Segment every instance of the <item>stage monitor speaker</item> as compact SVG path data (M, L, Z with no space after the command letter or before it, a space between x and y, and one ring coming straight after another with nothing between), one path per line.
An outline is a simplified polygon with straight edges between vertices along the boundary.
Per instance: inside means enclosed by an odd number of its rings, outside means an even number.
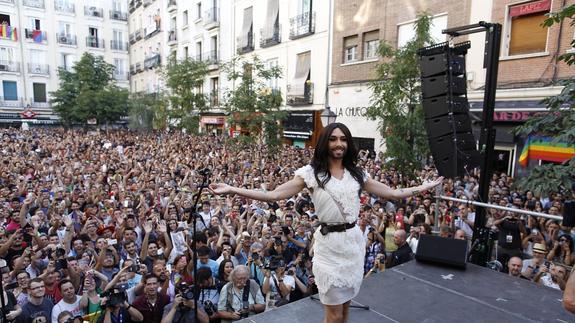
M566 227L574 227L575 225L575 200L571 200L569 201L565 201L563 211L563 216L562 225Z
M418 242L417 251L415 257L416 260L462 268L466 268L468 243L467 240L461 240L450 238L443 238L438 236L428 235L421 235Z

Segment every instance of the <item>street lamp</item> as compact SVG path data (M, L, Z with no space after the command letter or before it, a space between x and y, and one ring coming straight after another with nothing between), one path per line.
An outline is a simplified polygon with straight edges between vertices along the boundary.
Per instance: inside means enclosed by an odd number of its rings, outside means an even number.
M321 118L322 125L325 127L330 124L335 122L337 115L332 111L331 110L329 106L326 106L326 107L322 112L320 116Z

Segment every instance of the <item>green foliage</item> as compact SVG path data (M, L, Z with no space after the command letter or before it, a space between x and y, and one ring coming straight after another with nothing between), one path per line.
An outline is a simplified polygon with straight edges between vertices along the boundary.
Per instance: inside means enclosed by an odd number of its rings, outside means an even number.
M367 110L367 115L370 119L378 121L378 129L385 140L386 148L385 157L390 159L390 164L404 173L412 173L415 165L420 164L429 153L429 149L424 124L424 116L420 98L421 89L419 61L417 51L421 48L433 43L429 31L431 19L427 14L420 14L414 26L416 34L415 38L403 47L397 49L392 45L384 41L380 45L378 51L384 62L377 66L377 79L370 85L373 92L371 103Z
M170 104L170 108L168 112L169 117L179 129L185 129L190 133L197 133L199 124L199 114L208 110L208 100L201 90L203 86L205 77L208 73L206 63L188 58L181 60L177 60L173 55L169 60L167 65L160 71L163 77L169 90L168 100Z
M558 82L563 88L560 94L546 98L541 102L547 106L548 112L533 116L522 125L514 128L513 133L527 136L533 134L540 134L552 137L557 142L575 143L575 79L569 79ZM561 165L548 164L535 167L529 174L515 182L518 188L524 190L531 190L540 195L546 196L553 192L564 189L570 189L571 184L575 179L575 157ZM544 21L542 28L547 28L557 23L561 23L566 19L570 20L570 25L574 26L575 5L570 5L559 12L549 14L549 18ZM563 61L569 66L575 65L575 53L567 53L558 57L558 61ZM571 46L575 48L575 41L571 41Z
M85 124L88 119L96 118L99 124L103 124L117 121L126 115L128 111L128 90L121 88L116 85L112 75L115 68L112 64L106 63L101 56L95 56L86 52L73 68L73 73L62 68L58 70L60 81L59 89L51 93L54 110L59 116L64 125L69 126L75 123Z
M130 128L135 130L148 131L153 129L160 130L164 130L168 124L168 116L167 101L163 93L153 93L149 94L139 93L132 96L130 107Z
M281 111L282 100L281 91L269 87L268 82L273 79L281 77L281 69L277 67L268 68L256 55L249 60L239 57L233 59L223 67L230 80L235 83L235 87L226 91L224 95L224 107L230 114L229 123L241 127L242 133L236 140L240 143L252 143L257 142L261 144L265 143L271 153L281 146L281 140L278 135L281 131L280 123L287 115L285 111Z

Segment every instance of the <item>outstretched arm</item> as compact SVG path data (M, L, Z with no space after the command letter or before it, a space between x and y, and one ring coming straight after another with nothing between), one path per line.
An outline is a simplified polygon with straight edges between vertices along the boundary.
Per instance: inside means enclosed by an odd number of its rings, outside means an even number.
M366 181L364 185L364 189L368 192L384 198L395 199L399 199L419 194L420 192L428 190L442 183L443 177L439 177L439 178L433 181L424 183L424 184L414 187L407 188L401 189L393 189L386 185L380 182L374 180L370 178Z
M219 184L214 183L210 184L209 189L213 194L237 194L252 199L269 202L270 201L275 201L291 197L301 191L306 186L304 181L301 177L297 176L289 181L279 186L272 191L266 191L250 190L227 185L228 184L217 183Z

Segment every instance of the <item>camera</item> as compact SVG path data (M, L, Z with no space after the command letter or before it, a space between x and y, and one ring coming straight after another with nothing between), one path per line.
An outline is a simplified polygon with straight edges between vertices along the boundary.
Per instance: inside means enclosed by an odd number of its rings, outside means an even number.
M285 265L285 263L282 257L280 256L272 256L271 258L267 259L264 263L264 269L271 270L273 271L280 267L284 267Z
M68 263L66 259L57 259L56 262L55 266L55 270L58 271L63 269L67 269L68 267Z
M208 316L211 316L215 314L218 310L217 311L217 307L212 301L208 300L206 300L201 304L203 304L204 310Z
M126 289L127 290L129 285L125 284L119 284L115 286L112 289L105 292L100 295L103 297L107 297L108 301L106 303L106 307L114 307L118 305L120 305L127 301Z
M290 231L288 226L282 226L282 233L287 236L288 234L289 236Z
M61 247L57 247L55 250L54 255L55 258L59 258L64 257L66 252L65 253L65 249Z
M260 255L257 253L253 253L252 256L252 260L255 261L259 260L260 259Z
M186 300L191 300L195 298L194 291L194 286L192 285L188 285L187 283L183 282L179 285L178 289L178 293Z
M281 237L274 237L274 244L276 245L280 245L282 244L282 240Z

